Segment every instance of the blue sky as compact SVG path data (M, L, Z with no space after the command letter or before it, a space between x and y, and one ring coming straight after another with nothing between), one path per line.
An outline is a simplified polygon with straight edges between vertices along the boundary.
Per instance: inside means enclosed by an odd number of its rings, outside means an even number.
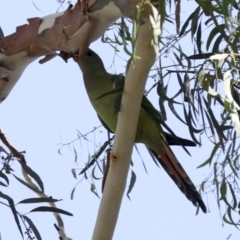
M26 158L29 166L35 170L43 180L46 194L58 199L64 199L57 206L74 214L74 217L62 216L68 236L75 240L80 239L91 239L100 200L90 192L89 182L83 180L78 186L75 192L74 199L70 200L70 192L78 181L72 177L71 169L77 167L83 167L88 157L88 152L92 153L106 139L107 134L104 128L89 136L89 142L83 141L81 146L77 141L75 146L78 151L78 165L74 164L74 152L67 148L63 148L64 155L58 155L59 143L66 143L76 138L77 129L82 133L87 133L100 124L85 92L80 69L71 59L67 64L60 58L56 58L40 66L37 60L28 67L8 98L0 106L0 125L13 145L20 150L26 150ZM171 240L178 239L182 240L225 239L232 233L231 240L238 239L239 232L233 227L227 225L223 226L214 195L203 196L209 210L207 214L201 213L195 217L195 208L176 187L163 169L157 168L144 148L139 146L143 158L148 170L148 175L144 170L140 159L135 152L133 156L134 164L134 170L137 174L137 182L131 194L131 202L125 195L113 240L125 239L152 240L164 239ZM56 11L58 7L57 1L34 1L40 11L35 8L31 1L17 1L10 0L1 2L0 25L6 35L13 33L18 25L25 24L28 17L41 17ZM208 143L199 148L189 149L193 157L189 157L181 148L172 148L194 183L198 186L208 173L208 169L195 169L209 156L211 149ZM53 226L55 219L51 213L31 213L27 215L33 220L40 232L44 240L51 239L59 239ZM21 239L11 211L6 207L0 204L0 229L2 240L11 239ZM10 177L10 187L0 190L13 197L16 203L23 199L36 196L33 192L26 188L14 179ZM113 59L114 53L110 46L97 41L90 46L102 57L106 67L110 67ZM188 129L182 125L174 118L169 118L168 123L178 136L189 137ZM109 72L124 72L126 56L121 49L120 55L123 59L117 58L114 68L109 68ZM195 3L188 0L182 8L182 18L188 16ZM22 213L26 213L38 205L18 205L17 210ZM11 167L16 171L16 175L21 177L19 164L15 161ZM154 92L149 96L156 105L158 100ZM100 195L100 184L99 180L97 188ZM153 83L149 79L148 87ZM171 31L175 33L174 26Z

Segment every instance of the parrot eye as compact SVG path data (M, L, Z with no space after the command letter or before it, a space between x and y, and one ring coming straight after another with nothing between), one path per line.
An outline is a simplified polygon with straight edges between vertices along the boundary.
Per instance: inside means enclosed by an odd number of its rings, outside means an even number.
M89 50L88 49L87 54L88 56L92 56L92 52Z

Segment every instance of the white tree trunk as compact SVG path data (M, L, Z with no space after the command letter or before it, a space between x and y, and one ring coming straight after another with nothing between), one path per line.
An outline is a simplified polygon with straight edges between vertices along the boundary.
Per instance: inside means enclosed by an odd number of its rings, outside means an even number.
M157 10L151 6L149 11L153 13L153 16L150 14L144 18L145 24L141 25L139 31L136 47L136 54L137 58L131 62L129 69L127 73L123 97L122 96L121 110L119 113L114 143L111 154L109 171L107 177L95 227L92 240L108 240L112 239L118 216L122 199L126 184L126 181L129 169L132 150L135 138L141 103L146 81L150 70L155 61L158 51L158 41L157 39L160 33L160 22Z

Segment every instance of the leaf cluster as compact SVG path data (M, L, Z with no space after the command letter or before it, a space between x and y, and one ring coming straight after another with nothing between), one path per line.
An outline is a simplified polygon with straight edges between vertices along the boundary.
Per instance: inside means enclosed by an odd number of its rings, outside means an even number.
M42 240L41 236L37 228L31 219L27 215L32 212L48 212L59 213L67 215L72 216L72 214L64 210L58 208L46 206L42 206L34 208L25 214L20 213L17 209L17 205L22 204L48 203L58 202L62 200L55 199L51 197L28 198L20 201L16 204L13 198L6 194L5 194L3 190L0 193L0 204L9 208L14 216L15 222L17 226L22 237L23 238L25 234L29 240L32 239ZM1 161L2 167L0 171L0 185L3 187L10 187L10 182L9 177L13 176L19 182L24 186L36 193L44 193L44 186L42 181L38 174L29 167L25 163L19 162L24 171L33 179L34 179L37 184L39 188L35 188L25 181L13 174L14 170L12 169L11 164L15 159L12 154L10 154L0 145L0 149ZM23 227L25 228L25 232L22 231Z

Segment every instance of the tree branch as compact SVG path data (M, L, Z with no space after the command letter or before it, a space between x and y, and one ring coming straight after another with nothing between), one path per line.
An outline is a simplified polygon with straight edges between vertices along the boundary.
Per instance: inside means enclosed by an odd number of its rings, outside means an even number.
M125 189L127 176L129 169L132 150L135 139L141 103L146 81L150 70L158 54L158 37L160 33L160 18L156 9L151 4L145 4L141 9L143 18L145 23L140 26L136 46L136 50L135 55L137 56L135 60L131 62L127 73L124 91L122 99L121 111L119 113L115 138L110 160L110 166L103 194L93 235L93 240L108 240L112 239L119 212L123 194Z

